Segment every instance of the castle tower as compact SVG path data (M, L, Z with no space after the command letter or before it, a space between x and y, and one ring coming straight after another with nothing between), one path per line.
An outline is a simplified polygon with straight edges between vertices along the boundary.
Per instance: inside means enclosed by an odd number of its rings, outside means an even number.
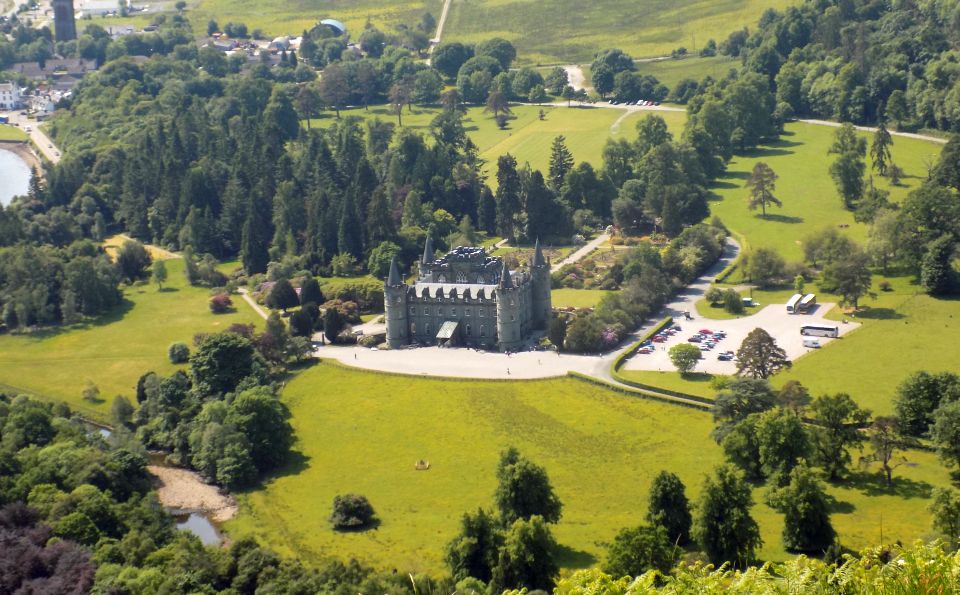
M497 298L497 326L500 349L502 351L512 351L520 348L523 343L520 292L519 288L514 285L510 272L505 261L504 261L500 279L496 290Z
M540 330L546 329L549 324L552 314L550 263L544 258L538 237L535 246L535 250L531 264L532 280L532 317L531 324L533 329Z
M384 287L384 299L387 340L390 348L398 348L409 343L409 328L407 314L407 294L408 286L404 283L397 266L395 255L391 262L390 271Z
M77 35L74 11L73 0L52 0L52 5L54 12L55 40L59 42L64 41L77 40Z

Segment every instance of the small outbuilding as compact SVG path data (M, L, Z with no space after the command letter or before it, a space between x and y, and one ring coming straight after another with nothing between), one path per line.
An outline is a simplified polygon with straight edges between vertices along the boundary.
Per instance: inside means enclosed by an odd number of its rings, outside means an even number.
M323 25L329 28L335 35L340 36L344 35L347 31L346 26L341 22L337 20L333 19L324 19L320 21L320 25Z

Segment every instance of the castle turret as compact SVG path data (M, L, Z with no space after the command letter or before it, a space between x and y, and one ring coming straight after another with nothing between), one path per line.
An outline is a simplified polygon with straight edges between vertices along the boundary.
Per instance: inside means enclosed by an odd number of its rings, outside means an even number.
M407 295L408 287L402 280L397 264L395 255L391 262L389 274L384 286L384 300L387 340L390 348L398 348L409 343L409 327L407 313Z
M73 0L52 0L52 6L54 13L54 21L55 39L58 43L77 39L75 16L74 11Z
M498 285L496 290L497 296L497 326L500 351L512 351L521 347L523 340L520 293L519 288L515 286L506 262L504 261Z
M428 234L425 241L425 245L423 255L421 259L421 264L427 264L432 263L435 259L435 253L433 245L432 239Z
M531 327L538 330L545 330L549 324L552 314L551 283L549 260L545 260L538 237L536 241L534 253L531 264L532 282L532 310Z

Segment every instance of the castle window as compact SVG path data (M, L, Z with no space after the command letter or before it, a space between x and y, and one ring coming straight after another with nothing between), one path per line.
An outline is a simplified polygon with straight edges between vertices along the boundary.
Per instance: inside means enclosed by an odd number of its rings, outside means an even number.
M478 312L478 313L480 317L484 317L485 315L485 309L481 307Z
M410 314L412 315L416 315L416 308L415 306L411 306L410 309Z
M515 306L515 301L512 297L509 301L509 305L511 306Z
M515 315L511 314L510 319L511 321L515 321L516 319Z
M484 284L485 282L485 280L482 274L477 276L477 283L480 284Z
M457 283L467 283L468 281L466 274L461 271L457 273L456 280Z
M429 316L430 314L430 312L429 308L425 307L424 310L424 315Z
M438 276L438 282L441 283L446 283L446 276L443 274L442 274Z
M402 299L401 297L397 297L395 300L395 304L400 304L402 303Z
M451 316L456 316L456 308L451 308Z
M466 327L466 335L468 336L472 336L472 330L471 325L467 324Z
M416 334L416 323L412 323L411 326L411 332L412 334Z
M466 308L465 311L465 316L469 317L472 313L472 309L470 308Z
M431 326L428 322L425 326L425 333L426 335L430 335L431 330Z
M480 337L485 337L486 335L485 329L485 325L481 325L480 328Z

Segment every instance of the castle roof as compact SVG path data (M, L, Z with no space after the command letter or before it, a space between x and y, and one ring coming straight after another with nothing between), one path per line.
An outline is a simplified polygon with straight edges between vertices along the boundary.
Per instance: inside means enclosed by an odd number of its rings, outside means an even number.
M421 262L424 264L431 263L435 260L435 252L433 246L432 238L428 235L426 238L425 244L424 251Z
M417 282L414 287L414 292L417 297L429 297L434 298L440 296L449 297L455 295L462 297L470 297L475 298L480 297L491 298L496 292L498 286L491 284L438 283L426 282Z
M392 287L399 286L403 284L403 282L398 269L396 256L394 256L391 261L390 269L388 278L387 285Z
M510 272L505 260L504 259L498 287L499 288L513 288L514 286L513 282L511 278Z
M534 252L533 263L534 266L542 266L546 264L545 259L543 255L539 239L538 237L536 240Z

